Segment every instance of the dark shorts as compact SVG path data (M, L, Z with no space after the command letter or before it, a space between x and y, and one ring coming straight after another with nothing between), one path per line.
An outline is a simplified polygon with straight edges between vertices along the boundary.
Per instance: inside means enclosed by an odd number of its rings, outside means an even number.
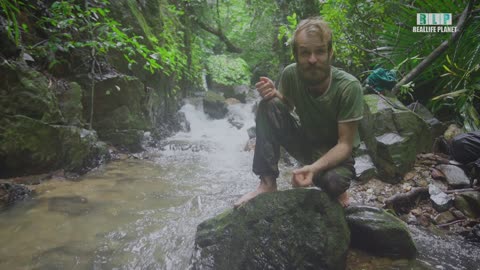
M256 143L253 164L253 172L260 176L272 176L276 178L279 176L278 163L280 156L280 146L284 147L287 152L296 159L303 164L310 164L316 161L314 154L317 150L308 139L297 119L291 115L290 111L286 105L278 98L274 98L267 101L263 99L259 105L256 117ZM353 158L349 158L338 166L318 174L314 178L314 184L333 196L337 196L343 193L349 188L351 180L355 178L354 162Z

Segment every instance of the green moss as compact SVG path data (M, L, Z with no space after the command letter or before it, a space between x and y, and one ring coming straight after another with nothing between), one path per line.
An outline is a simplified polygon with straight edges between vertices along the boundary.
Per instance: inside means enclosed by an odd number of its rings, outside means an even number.
M250 83L250 79L251 75L248 64L241 58L236 58L226 55L215 55L208 58L207 65L208 73L212 76L212 80L216 83L227 86L238 85L247 85Z
M207 258L207 263L214 263L214 269L302 269L307 265L312 265L320 269L324 266L329 269L344 269L345 260L349 242L349 234L342 208L336 201L332 200L323 192L316 190L296 189L285 191L262 194L253 199L243 206L234 210L229 210L214 218L200 224L197 231L196 243L200 250L202 258ZM201 264L196 267L201 268Z
M378 112L378 97L375 95L369 94L371 95L364 95L364 100L368 106L372 114L374 114Z

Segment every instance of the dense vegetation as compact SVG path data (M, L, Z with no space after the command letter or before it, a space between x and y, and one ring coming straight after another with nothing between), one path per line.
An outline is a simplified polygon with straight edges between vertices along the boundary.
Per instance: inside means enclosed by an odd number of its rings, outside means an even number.
M330 23L333 30L336 64L351 72L363 81L374 68L381 67L396 71L398 81L423 61L424 68L396 87L394 92L407 103L417 100L426 103L435 112L455 112L455 119L467 129L478 129L480 125L478 117L480 82L480 4L473 0L405 1L383 0L374 1L346 0L314 1L258 0L174 0L140 1L76 0L50 1L0 0L0 27L12 44L2 41L2 57L6 59L13 57L36 60L30 64L57 77L68 76L80 71L90 74L92 78L113 68L145 78L161 78L171 86L164 88L166 97L187 96L189 91L201 88L203 70L211 73L215 80L228 84L242 84L255 81L261 74L276 78L283 67L292 61L288 39L299 20L310 16L321 15ZM416 15L420 12L436 13L443 12L452 13L454 25L464 20L457 33L414 33L411 28L416 25ZM121 6L130 8L131 19L123 13ZM439 49L435 56L430 54Z

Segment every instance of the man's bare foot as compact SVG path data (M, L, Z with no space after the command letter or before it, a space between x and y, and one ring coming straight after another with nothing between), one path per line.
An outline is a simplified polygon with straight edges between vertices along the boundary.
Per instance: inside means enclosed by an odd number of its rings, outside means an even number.
M245 194L238 200L234 203L234 208L237 208L241 206L250 200L262 193L277 191L276 179L272 177L261 177L261 181L259 185L256 190Z
M343 192L345 193L340 194L337 199L341 205L345 208L348 207L350 202L349 201L349 197L347 192Z

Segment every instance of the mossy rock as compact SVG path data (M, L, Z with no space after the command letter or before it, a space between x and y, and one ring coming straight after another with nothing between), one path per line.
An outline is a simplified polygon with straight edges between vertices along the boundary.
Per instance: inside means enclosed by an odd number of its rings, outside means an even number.
M21 63L4 61L0 66L0 97L0 114L13 115L24 115L34 119L43 121L47 123L55 123L59 124L65 122L59 109L56 97L50 86L49 79L39 72Z
M388 213L381 209L368 206L351 206L346 209L346 217L351 233L351 246L365 251L377 256L384 256L394 258L413 258L417 255L417 250L414 242L407 228L401 220Z
M105 144L98 141L95 132L72 126L50 125L38 120L33 119L25 116L18 115L16 116L6 116L0 120L0 166L2 169L0 172L0 178L43 173L62 168L75 173L82 173L93 167L97 166L103 159L108 157L108 152Z
M465 192L455 195L454 203L455 207L456 208L462 212L462 213L471 218L476 218L480 217L480 192L475 191L471 191L469 192Z
M345 269L347 252L350 239L348 227L344 215L343 209L335 199L331 199L327 194L317 189L294 189L291 190L262 194L251 200L244 206L234 210L229 210L215 217L200 224L197 229L194 257L192 261L193 269L227 269L231 270L240 269Z
M209 116L214 119L221 119L225 117L228 112L228 106L226 102L224 97L221 95L212 91L207 91L204 97L203 102L203 108L205 113Z
M140 152L144 150L142 144L144 137L144 130L139 130L130 129L126 130L116 130L106 131L102 134L102 138L117 147L124 150L131 152Z
M129 149L135 149L140 152L139 147L142 143L143 135L139 136L146 130L152 130L153 126L153 122L150 118L147 109L147 96L144 85L138 78L133 77L120 74L110 74L95 83L94 99L93 118L92 126L98 133L99 138L122 148ZM91 93L87 91L84 96L85 118L89 119ZM80 82L88 89L88 79ZM122 139L121 136L127 136Z
M404 174L413 168L417 153L431 150L433 142L433 135L427 123L420 117L411 111L395 98L389 97L383 97L390 101L387 102L377 95L364 95L365 104L364 117L360 122L359 131L361 139L366 145L369 153L378 171L380 178L385 181L391 183L396 183L401 180Z

